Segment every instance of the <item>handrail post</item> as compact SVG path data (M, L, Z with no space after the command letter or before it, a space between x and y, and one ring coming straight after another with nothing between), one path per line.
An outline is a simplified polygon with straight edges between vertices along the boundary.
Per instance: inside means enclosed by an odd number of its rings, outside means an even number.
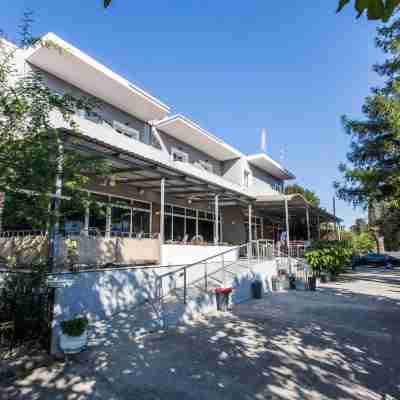
M208 290L208 274L207 263L204 263L204 271L205 287L205 292L209 291Z
M186 306L187 302L187 268L184 268L184 303Z
M220 256L222 257L221 264L222 262L222 277L223 285L225 285L225 278L226 278L225 274L225 270L224 255Z

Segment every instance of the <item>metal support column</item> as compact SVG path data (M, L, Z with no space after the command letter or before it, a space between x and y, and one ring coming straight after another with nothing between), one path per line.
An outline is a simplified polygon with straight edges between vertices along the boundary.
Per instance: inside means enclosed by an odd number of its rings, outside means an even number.
M322 239L321 238L320 225L320 217L318 213L317 218L317 228L318 240Z
M106 229L105 236L106 238L110 238L111 236L111 207L109 206L107 206L106 211Z
M248 259L249 263L250 263L252 256L252 204L249 204L248 207Z
M286 236L287 252L289 267L289 273L291 273L291 269L290 252L290 233L289 218L288 201L286 195L284 198L285 207L285 211L286 231Z
M164 224L165 204L165 178L161 178L160 188L160 192L161 190L160 197L160 236L159 234L161 244L165 243L164 242Z
M90 215L90 210L88 205L87 207L85 207L84 225L84 235L88 236L89 235L89 231Z
M60 234L59 230L60 226L60 211L62 192L62 181L63 165L64 159L63 146L61 141L58 146L59 153L57 163L57 172L55 186L56 189L54 199L53 197L52 205L54 216L54 222L51 230L50 249L50 262L51 268L54 268L58 258L60 254Z
M252 240L252 204L249 204L248 207L248 234L249 242L253 241Z
M219 242L219 198L217 193L214 198L215 205L214 222L214 243L216 246Z
M309 212L309 208L307 206L306 208L306 215L307 231L307 240L310 241L311 239L310 222Z

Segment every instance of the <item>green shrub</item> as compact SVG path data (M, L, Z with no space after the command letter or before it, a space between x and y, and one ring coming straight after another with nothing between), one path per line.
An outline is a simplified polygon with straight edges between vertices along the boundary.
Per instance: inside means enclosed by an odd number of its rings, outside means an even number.
M359 255L363 255L376 250L376 243L369 232L368 231L364 231L358 234L355 234L352 236L351 243L355 254Z
M63 333L64 334L68 336L73 336L74 337L82 335L86 329L88 325L88 321L87 318L83 317L81 318L77 318L69 320L62 321L61 324L61 329Z
M320 241L313 243L312 248L305 253L305 257L308 264L312 269L315 275L319 276L322 273L328 272L335 276L336 276L342 272L346 266L350 264L352 255L352 249L348 242L334 241Z

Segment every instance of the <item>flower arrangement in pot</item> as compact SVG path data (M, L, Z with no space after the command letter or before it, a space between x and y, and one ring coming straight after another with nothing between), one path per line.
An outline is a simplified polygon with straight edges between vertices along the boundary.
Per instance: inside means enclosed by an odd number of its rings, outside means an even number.
M81 351L86 347L87 343L87 336L88 319L85 317L80 317L72 319L62 321L61 325L60 346L63 352L67 354L73 354L77 353Z

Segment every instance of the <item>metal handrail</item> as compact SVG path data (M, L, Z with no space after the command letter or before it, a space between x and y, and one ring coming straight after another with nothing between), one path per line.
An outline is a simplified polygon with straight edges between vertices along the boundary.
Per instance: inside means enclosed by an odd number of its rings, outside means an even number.
M228 253L244 248L248 246L248 243L241 245L225 251L217 254L195 262L184 266L178 269L158 276L159 280L167 276L175 274L184 270L198 265L203 264L210 260L215 258L220 257Z
M162 274L157 277L158 285L158 297L161 302L164 297L163 290L163 279L175 275L179 277L183 277L183 301L185 305L187 301L187 292L188 284L193 283L194 282L188 282L187 271L194 267L204 265L204 274L196 279L196 283L204 281L204 290L208 292L208 281L212 275L222 271L225 276L225 267L235 264L240 260L240 254L241 250L245 249L247 253L244 257L248 259L248 263L247 268L250 268L251 260L256 260L259 262L269 258L266 252L260 251L265 242L266 249L270 244L271 250L271 258L274 258L273 242L266 240L255 240L250 242L243 244L222 252L187 265L172 271ZM209 273L207 265L210 261L215 259L220 259L217 261L222 264L221 268L218 268L211 273ZM233 252L237 252L238 256L238 260L234 262L229 261L224 259L224 256ZM256 250L253 254L253 247L254 243L256 246Z

